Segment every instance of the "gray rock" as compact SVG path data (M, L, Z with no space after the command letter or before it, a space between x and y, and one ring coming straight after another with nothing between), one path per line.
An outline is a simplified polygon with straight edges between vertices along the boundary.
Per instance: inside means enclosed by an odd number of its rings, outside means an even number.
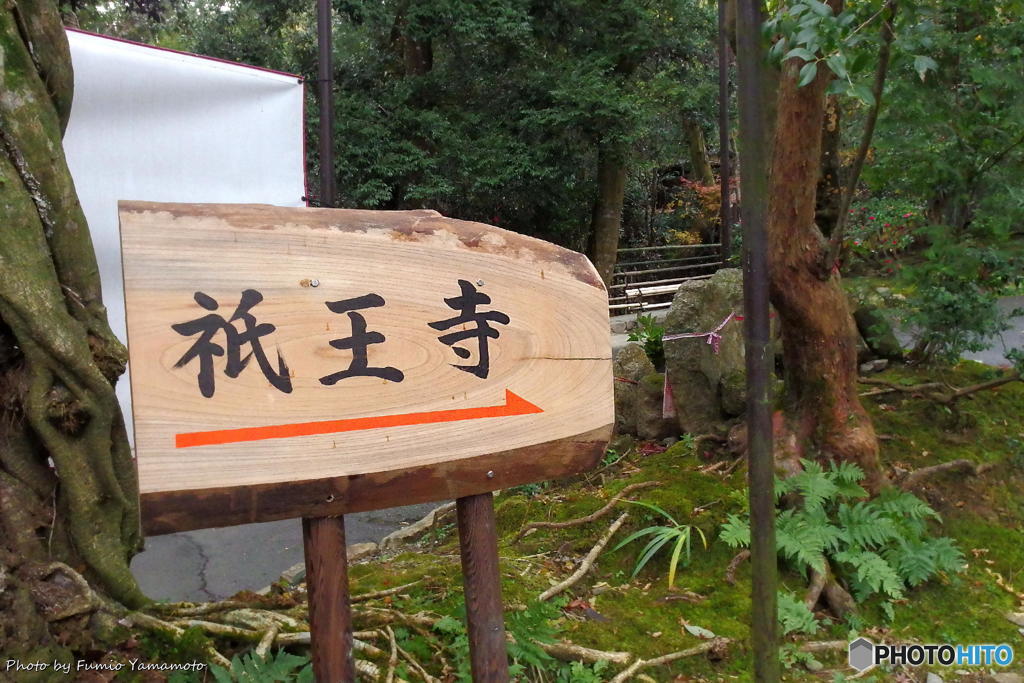
M665 342L666 369L673 392L679 426L684 432L699 434L709 432L727 417L742 414L745 403L745 379L743 325L733 319L718 331L721 337L717 354L705 338L687 338ZM722 269L706 280L684 282L677 292L665 321L666 335L682 333L701 333L713 331L731 314L743 315L742 272L737 269Z
M1024 676L1018 673L1008 672L1000 672L998 673L990 674L986 680L990 683L1024 683Z
M1017 626L1024 627L1024 612L1010 612L1005 615L1006 619Z
M285 570L281 575L281 580L292 586L299 584L304 580L306 572L305 565L304 563L298 563Z
M646 440L659 440L671 435L678 431L674 418L667 419L663 417L664 375L657 373L650 373L642 378L637 388L636 417L636 431L638 438Z
M888 367L889 361L883 358L873 360L862 363L859 367L860 374L866 375L880 372L884 370Z
M640 380L656 371L640 343L630 343L618 351L613 362L615 417L615 432L622 434L636 434L638 427L638 404L640 400Z
M378 550L378 545L373 542L364 542L362 543L357 543L347 546L347 558L349 562L354 562L363 559L372 555Z
M424 517L408 526L393 532L381 540L379 547L383 550L395 549L414 541L436 525L443 516L455 509L455 502L450 502L435 508Z
M926 677L925 683L944 683L943 679L935 673L929 672Z

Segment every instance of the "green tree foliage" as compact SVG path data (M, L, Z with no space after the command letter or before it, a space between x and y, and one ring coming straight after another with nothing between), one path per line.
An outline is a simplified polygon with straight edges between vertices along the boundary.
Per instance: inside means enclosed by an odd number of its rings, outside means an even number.
M1024 28L1019 20L1024 4L1016 0L910 3L901 9L901 27L896 42L901 54L893 63L887 96L890 105L880 122L876 138L876 158L864 175L873 188L915 196L925 200L931 223L949 226L958 235L1021 231L1024 217L1024 188L1019 180L1024 160Z
M692 112L706 122L714 112L714 5L696 0L630 0L620 3L591 3L579 0L549 2L428 0L423 2L346 0L334 2L336 162L340 206L368 208L433 208L453 217L484 221L582 249L586 243L596 191L597 147L610 144L624 146L637 188L655 192L646 181L657 167L680 162L686 153L682 111ZM157 21L118 2L78 8L83 28L316 77L316 34L312 3L232 1L167 2ZM625 214L638 221L641 197L635 197ZM316 103L310 98L307 114L315 125Z

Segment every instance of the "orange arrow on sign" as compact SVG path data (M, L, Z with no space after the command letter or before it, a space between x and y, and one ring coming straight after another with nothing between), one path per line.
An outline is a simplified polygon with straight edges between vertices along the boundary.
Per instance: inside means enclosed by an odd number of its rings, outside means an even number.
M185 448L199 446L335 433L392 427L540 413L544 410L506 389L504 405L457 409L322 421L196 432L176 434L175 441L176 448Z

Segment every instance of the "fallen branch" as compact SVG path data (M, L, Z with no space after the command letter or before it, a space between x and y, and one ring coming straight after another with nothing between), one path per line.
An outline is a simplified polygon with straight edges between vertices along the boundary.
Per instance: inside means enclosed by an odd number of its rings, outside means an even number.
M426 683L437 683L438 680L429 674L420 664L417 660L400 646L396 646L399 653L409 664Z
M604 506L592 514L579 518L561 522L552 522L542 521L529 523L523 527L513 540L514 543L519 540L531 530L541 528L562 529L581 525L595 521L606 514L623 498L634 491L662 485L657 481L649 481L630 485L625 487Z
M684 658L715 651L723 651L731 641L726 638L714 638L695 647L646 660L638 659L612 679L610 683L623 683L643 668L665 665Z
M813 653L830 651L835 650L847 650L851 641L845 640L835 640L833 641L813 641L804 643L800 645L799 649L803 652Z
M971 476L977 476L992 468L991 463L977 464L967 459L960 459L918 469L908 475L901 484L901 488L907 491L913 490L929 478L945 473L967 474Z
M628 512L622 514L609 528L594 546L580 564L576 571L567 579L543 592L538 598L539 601L545 601L569 588L579 581L592 567L594 562L614 535L629 516Z
M388 589L352 596L351 601L352 604L394 595L420 583L428 577L422 577L422 578L412 582L403 585Z
M914 394L921 394L925 391L929 391L945 387L940 383L925 383L925 384L903 387L897 385L893 385L882 388L859 393L859 397L868 397L898 392Z
M944 383L932 382L913 385L901 385L885 380L870 378L859 378L859 383L883 387L883 389L860 393L861 397L897 392L920 395L924 398L937 402L943 405L951 405L960 399L978 392L998 387L1008 383L1021 380L1022 376L1018 372L1014 371L999 377L988 381L965 387L956 388ZM944 393L942 389L950 389Z
M628 664L633 657L630 652L601 651L565 642L556 642L554 643L535 643L550 656L563 661L583 661L589 663L595 663L599 661L605 661L622 665Z
M731 585L735 585L736 581L735 575L739 567L742 563L750 558L751 554L748 549L743 549L737 553L728 565L725 575L725 581Z

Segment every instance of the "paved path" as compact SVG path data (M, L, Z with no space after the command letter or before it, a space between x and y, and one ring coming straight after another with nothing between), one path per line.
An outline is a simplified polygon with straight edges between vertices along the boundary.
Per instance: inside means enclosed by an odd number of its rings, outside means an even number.
M303 561L301 521L295 519L282 521L194 531L146 538L146 551L133 558L132 569L144 592L153 599L201 601L226 598L243 589L258 590L276 580L284 570ZM389 533L426 515L437 504L427 504L346 515L346 535L348 544L379 540Z
M1024 315L1010 320L1010 329L1001 334L1001 338L993 341L989 348L980 352L965 353L963 357L968 359L975 360L992 365L1000 365L1008 362L1005 356L1006 351L1013 348L1024 349ZM1024 296L1002 298L998 304L1001 309L1008 313L1015 309L1024 308Z

